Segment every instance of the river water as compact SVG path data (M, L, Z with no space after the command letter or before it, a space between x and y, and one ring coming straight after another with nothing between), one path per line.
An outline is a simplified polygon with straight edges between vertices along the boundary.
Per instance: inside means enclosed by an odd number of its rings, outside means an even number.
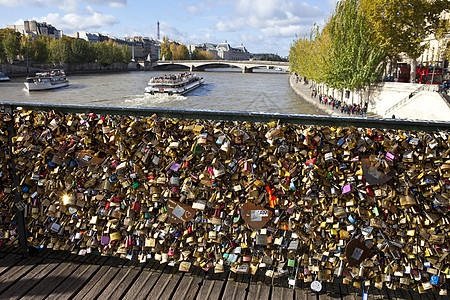
M0 101L13 101L58 103L119 106L160 107L188 109L201 109L231 111L244 111L284 113L318 114L315 108L300 98L289 86L289 75L285 73L279 73L260 70L253 73L242 73L237 69L216 69L195 73L204 79L204 85L183 96L153 95L144 95L144 89L150 77L169 74L169 71L137 71L122 73L76 75L68 76L70 84L68 87L47 91L27 92L24 88L24 78L12 78L11 82L0 82Z

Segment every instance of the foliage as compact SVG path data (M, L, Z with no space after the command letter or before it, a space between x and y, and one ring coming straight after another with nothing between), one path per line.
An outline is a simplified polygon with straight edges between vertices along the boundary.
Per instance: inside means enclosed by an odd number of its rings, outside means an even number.
M368 23L364 12L359 9L359 0L346 0L338 3L334 15L330 18L329 27L330 39L333 46L328 71L327 82L332 87L343 89L359 90L376 81L382 73L384 65L382 63L387 56L380 45L374 42L372 37L373 33Z
M74 39L71 44L71 51L72 53L71 58L71 62L77 64L88 63L93 62L95 58L93 54L92 48L90 43L84 40L80 39Z
M11 64L17 57L20 52L20 40L21 34L10 28L6 28L4 29L0 29L0 61L7 61Z
M308 78L317 82L327 82L326 78L329 72L329 61L331 49L331 44L329 34L328 27L324 28L320 33L318 26L314 26L311 30L310 35L298 39L291 48L289 58L291 70Z
M107 65L115 62L128 63L131 59L131 52L128 45L121 45L111 40L101 42L93 44L81 39L76 39L66 36L56 39L40 35L35 37L23 36L12 29L0 29L0 63L7 60L11 63L19 54L24 59L28 59L33 62L40 63L48 63L61 64L68 63L79 64L97 62Z
M360 9L358 0L345 0L338 3L330 19L321 31L316 25L312 28L309 35L295 41L291 47L289 57L291 70L316 82L324 83L333 88L342 89L360 90L378 79L383 69L383 64L386 54L373 39L373 32L367 22L365 13Z
M212 52L204 50L196 49L192 52L191 59L194 60L214 60L215 58L214 54Z
M176 51L173 54L173 59L176 60L189 60L189 51L185 45L180 45L176 47Z
M172 53L170 48L170 44L167 36L165 36L163 37L163 41L161 44L161 55L160 59L171 60L172 58Z
M411 78L415 80L415 61L424 51L428 45L422 42L430 35L437 33L442 12L450 10L450 1L446 0L435 0L431 1L425 0L360 0L362 8L367 16L367 19L374 33L374 37L384 50L390 57L395 57L402 53L406 54L413 59L414 66L411 69Z

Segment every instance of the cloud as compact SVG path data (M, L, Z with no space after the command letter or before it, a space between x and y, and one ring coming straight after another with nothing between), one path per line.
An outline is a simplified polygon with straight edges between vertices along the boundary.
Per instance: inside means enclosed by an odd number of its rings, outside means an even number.
M105 5L116 8L123 7L127 6L127 0L0 0L0 5L11 7L25 6L38 7L40 8L45 7L56 7L62 10L71 12L76 11L81 4L85 2L93 4L101 5Z
M96 11L91 7L88 6L83 14L70 13L63 16L57 13L51 13L46 16L36 20L42 22L46 22L51 24L57 28L61 29L65 32L67 31L71 32L85 30L90 30L95 29L106 26L110 26L119 23L118 19L114 15L103 14Z
M226 20L221 20L216 23L215 29L222 32L234 32L250 28L260 31L263 36L274 36L284 37L293 36L300 33L301 30L308 30L315 23L319 23L324 16L324 12L317 6L311 5L305 2L301 2L290 0L236 0L234 15L235 16Z
M201 15L210 10L217 5L217 1L209 0L205 0L207 1L202 1L188 2L189 4L184 3L180 3L178 4L179 8L183 10L187 10L190 14L198 16L199 15Z

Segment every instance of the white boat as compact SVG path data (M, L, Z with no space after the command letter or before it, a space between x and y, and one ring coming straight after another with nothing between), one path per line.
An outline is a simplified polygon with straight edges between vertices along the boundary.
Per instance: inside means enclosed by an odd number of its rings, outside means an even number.
M191 73L178 73L180 74L160 76L160 77L150 78L148 85L145 89L145 93L152 94L163 93L167 93L168 95L179 94L181 95L189 92L203 84L203 79Z
M52 71L36 73L36 76L32 77L27 77L25 83L24 81L25 86L28 91L45 90L59 88L64 87L69 85L69 81L67 79L64 70L52 70Z
M4 73L0 72L0 82L5 81L10 81L10 78L6 75Z

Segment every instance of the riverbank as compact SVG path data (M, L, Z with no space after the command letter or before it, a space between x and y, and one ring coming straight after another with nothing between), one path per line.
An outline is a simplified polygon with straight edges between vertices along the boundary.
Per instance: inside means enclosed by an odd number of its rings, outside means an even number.
M82 74L91 74L114 73L121 73L138 70L137 69L135 64L114 63L107 65L103 65L99 63L88 63L84 64L65 64L57 66L50 64L31 65L27 67L25 64L0 64L0 70L7 75L12 78L32 76L37 73L45 70L58 69L60 68L65 70L67 75Z
M350 115L346 113L341 113L340 109L333 109L332 106L324 104L319 102L319 97L311 97L311 90L309 86L304 84L304 82L298 81L298 83L294 74L289 77L289 84L292 89L305 101L309 103L313 106L320 112L322 112L328 115L335 116L346 116L363 117L356 115ZM381 118L381 116L374 114L369 114L365 117L376 118Z
M335 116L349 116L346 114L342 113L338 110L335 110L330 106L320 103L318 97L311 97L311 90L308 85L305 85L304 82L297 81L295 75L291 75L289 78L289 84L292 89L305 101L309 103L317 109L318 111L328 115Z

